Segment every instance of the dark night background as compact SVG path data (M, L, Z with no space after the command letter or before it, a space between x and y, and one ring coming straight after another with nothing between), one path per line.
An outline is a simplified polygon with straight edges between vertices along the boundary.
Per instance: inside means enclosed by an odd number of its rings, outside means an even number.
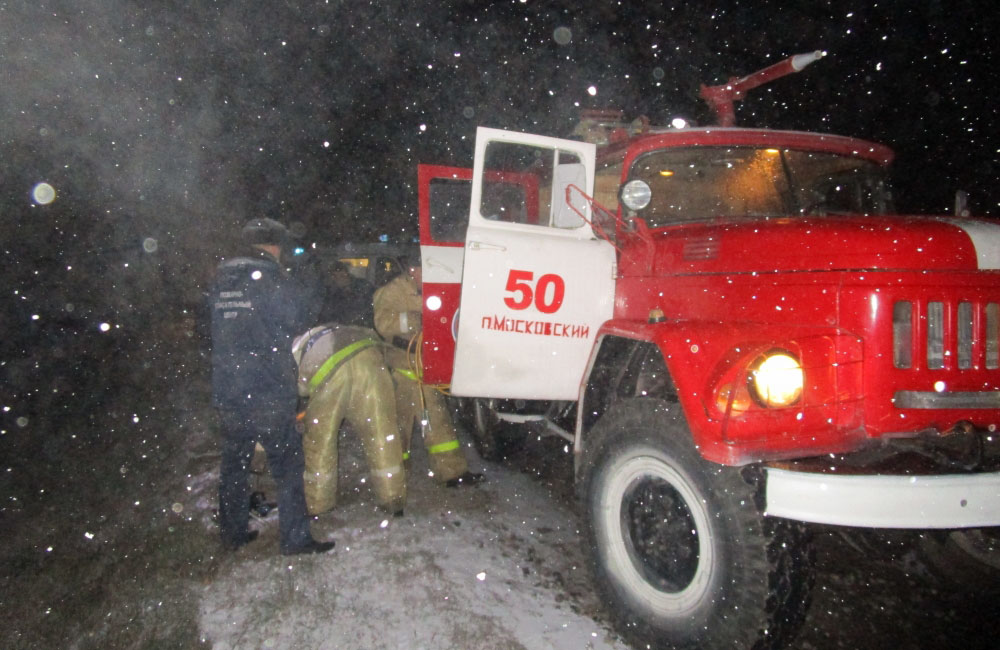
M158 296L161 314L187 305L242 221L264 213L296 224L308 240L410 239L416 234L415 163L469 164L476 125L567 136L583 108L618 108L630 119L644 114L661 123L680 113L704 124L710 119L697 95L699 85L746 74L793 54L822 48L830 56L799 73L757 90L736 107L740 124L832 132L883 141L898 152L895 183L898 208L915 212L950 212L955 189L970 191L974 213L996 215L1000 208L992 124L995 117L995 10L985 3L819 2L721 4L641 2L482 2L208 2L0 2L0 146L4 160L0 177L4 332L62 317L70 295L77 315L121 325L144 294ZM50 206L32 205L31 188L43 180L56 188L57 198ZM559 28L569 29L570 41L554 36Z
M141 498L166 484L152 465L166 466L184 440L172 434L207 411L208 396L197 393L206 370L200 315L204 291L220 256L232 250L239 226L253 216L283 219L306 242L411 241L417 232L416 163L470 165L477 125L567 137L583 108L621 109L627 121L644 114L657 124L679 115L709 123L697 89L757 70L794 54L824 49L829 55L802 72L755 91L736 107L738 124L836 133L879 141L897 151L893 190L900 212L950 213L956 190L969 191L973 214L1000 217L996 93L1000 83L996 39L1000 23L993 3L824 1L711 3L505 0L501 2L317 0L239 1L0 0L0 460L0 527L5 539L0 594L20 576L42 580L48 570L36 541L10 542L10 532L35 527L38 539L54 538L71 521L85 527L109 517L119 528L108 548L128 561L102 571L111 591L139 589L157 543L155 497ZM72 602L100 602L104 587L86 586L97 554L76 537L46 589ZM55 188L57 198L44 206L33 201L32 189L43 181ZM955 618L975 628L984 617L956 608ZM67 629L98 621L67 612ZM114 621L142 619L127 608ZM12 606L16 598L0 595L0 606ZM188 562L177 573L198 576Z
M995 8L981 3L840 2L744 3L595 2L516 0L500 2L367 2L340 0L251 3L242 2L0 1L0 333L0 393L4 431L18 430L48 408L85 411L100 400L87 360L118 359L125 372L145 363L158 326L196 321L211 272L247 218L266 215L284 220L307 242L410 241L416 234L416 163L470 165L477 124L568 137L583 108L617 108L630 120L642 114L661 124L680 114L703 124L711 119L698 96L698 87L750 73L793 54L822 49L829 55L802 72L756 90L736 108L740 124L841 133L883 142L896 149L895 194L900 211L949 213L957 188L969 191L974 214L1000 214L994 92L998 84ZM32 201L32 188L42 181L55 187L56 199L45 206Z
M261 214L283 219L308 242L411 240L416 234L416 163L470 164L476 125L567 136L584 108L615 108L662 123L679 114L704 124L710 119L697 94L699 85L741 76L796 53L824 49L829 55L804 71L757 90L736 107L740 124L833 132L881 141L896 149L895 194L900 211L949 212L957 189L969 191L974 214L1000 213L994 92L998 85L995 9L975 3L843 2L747 3L730 6L650 2L504 2L218 2L0 2L0 287L4 428L42 391L80 386L79 364L64 361L75 354L129 356L151 325L195 318L207 280L244 220ZM32 201L32 187L43 181L55 187L56 200L44 206Z

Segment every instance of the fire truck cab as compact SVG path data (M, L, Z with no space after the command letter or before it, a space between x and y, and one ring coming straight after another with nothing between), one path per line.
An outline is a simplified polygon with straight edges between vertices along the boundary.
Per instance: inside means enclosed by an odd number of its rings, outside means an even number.
M419 175L424 310L421 348L425 382L450 385L452 394L473 399L480 422L537 420L573 441L579 494L585 499L598 582L627 637L679 647L772 647L787 641L805 614L810 583L809 524L940 530L943 539L962 541L988 573L1000 569L1000 441L1000 224L972 218L895 215L887 177L892 152L874 143L834 135L730 127L663 128L595 120L583 131L592 142L568 140L479 128L473 169L421 165Z

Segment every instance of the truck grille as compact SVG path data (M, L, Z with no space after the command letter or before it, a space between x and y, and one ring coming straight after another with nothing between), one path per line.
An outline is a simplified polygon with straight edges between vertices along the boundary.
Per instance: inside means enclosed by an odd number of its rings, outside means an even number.
M901 369L924 368L933 370L955 368L962 370L976 368L997 369L1000 365L1000 303L919 301L897 301L893 309L893 357L895 367Z

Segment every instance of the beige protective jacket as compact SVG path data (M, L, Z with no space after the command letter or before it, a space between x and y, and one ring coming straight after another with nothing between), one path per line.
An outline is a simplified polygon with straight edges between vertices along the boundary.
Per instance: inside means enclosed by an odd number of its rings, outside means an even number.
M352 354L351 346L361 341L370 340L378 341L371 330L366 328L328 323L313 328L296 338L293 342L292 352L298 366L298 392L301 397L308 397L311 393L336 366L337 362ZM330 362L334 355L343 350L347 350L346 354ZM328 365L324 370L324 364Z
M417 284L408 274L404 273L377 290L374 295L374 317L376 330L386 340L392 343L395 338L402 338L404 343L421 330L422 299Z
M303 479L308 512L318 514L336 507L338 493L338 433L344 419L350 423L352 431L359 436L368 465L371 488L376 504L393 512L403 509L406 498L406 477L403 462L404 441L399 431L395 400L395 388L383 354L385 346L371 329L346 326L326 325L311 330L296 340L292 351L299 363L299 387L301 395L309 397L305 415L305 431L303 437L305 468Z
M428 456L429 467L435 478L443 483L458 477L469 470L446 400L441 392L420 382L420 373L413 358L408 358L405 351L411 338L420 331L422 299L415 281L407 274L402 274L375 292L374 300L374 316L376 328L382 337L398 346L387 348L386 358L391 370L396 393L396 407L400 432L403 436L404 454L407 458L411 449L411 440L414 430L419 430Z

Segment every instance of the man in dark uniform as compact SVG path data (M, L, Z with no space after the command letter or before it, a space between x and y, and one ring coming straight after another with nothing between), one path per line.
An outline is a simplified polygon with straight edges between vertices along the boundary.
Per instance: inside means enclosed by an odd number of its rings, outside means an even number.
M297 368L291 349L294 336L305 329L308 315L305 297L280 265L281 250L288 237L284 225L271 219L253 219L241 231L247 250L243 256L227 259L219 265L212 293L212 373L213 401L219 411L223 435L219 495L219 521L223 545L234 550L253 540L258 533L248 530L249 508L249 471L255 445L258 441L266 451L269 468L277 484L281 552L286 555L326 552L334 547L334 542L317 542L311 536L304 498L302 439L294 427L297 402Z

